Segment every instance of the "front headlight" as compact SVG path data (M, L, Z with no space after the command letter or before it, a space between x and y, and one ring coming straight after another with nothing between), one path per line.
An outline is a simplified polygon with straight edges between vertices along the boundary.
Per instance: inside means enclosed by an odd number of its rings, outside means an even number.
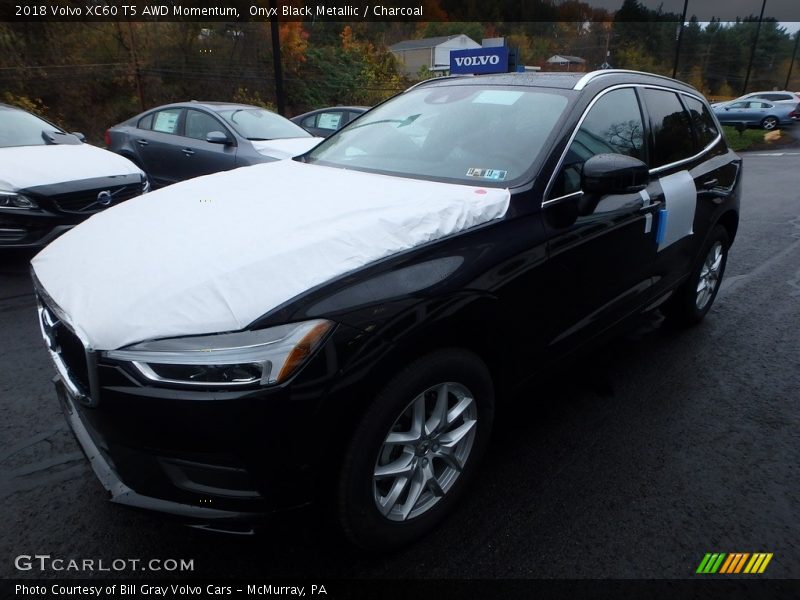
M196 386L219 386L268 385L282 382L292 375L316 349L333 326L332 322L324 320L313 320L304 322L279 326L263 330L160 340L140 343L124 349L104 352L103 356L114 360L128 362L146 378L156 382Z
M39 208L35 201L24 195L9 191L0 190L0 208L34 209Z

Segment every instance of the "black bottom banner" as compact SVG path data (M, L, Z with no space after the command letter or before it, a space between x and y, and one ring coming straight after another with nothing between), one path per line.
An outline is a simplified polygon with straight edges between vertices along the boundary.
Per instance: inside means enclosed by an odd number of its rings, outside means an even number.
M1 580L0 597L21 599L48 598L68 600L92 598L169 599L201 598L208 599L238 598L391 600L396 599L434 600L500 598L505 600L565 598L570 600L616 598L657 599L707 598L800 599L800 580L750 579L735 580L716 578L697 580L457 580L428 579L406 580L328 580L311 578L307 580L195 580L191 581L86 579L78 580Z

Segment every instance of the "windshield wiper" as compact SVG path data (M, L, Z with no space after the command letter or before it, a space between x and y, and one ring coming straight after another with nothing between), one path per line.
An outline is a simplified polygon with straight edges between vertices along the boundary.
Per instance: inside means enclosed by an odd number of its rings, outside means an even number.
M399 123L398 128L406 126L411 124L421 115L417 114L415 115L411 115L404 119L387 119L374 121L354 126L349 129L352 130L376 124L385 123Z
M274 138L249 137L245 138L250 141L269 141Z

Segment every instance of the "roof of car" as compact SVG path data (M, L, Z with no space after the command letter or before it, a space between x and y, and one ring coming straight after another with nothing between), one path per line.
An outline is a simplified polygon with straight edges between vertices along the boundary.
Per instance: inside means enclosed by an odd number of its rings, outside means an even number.
M162 105L148 109L146 112L150 112L154 110L160 110L168 108L199 107L215 112L226 109L257 109L262 107L240 103L234 103L211 101L207 101L189 100L191 101L176 102Z
M606 69L586 73L580 72L540 72L506 73L487 75L459 75L429 79L411 87L434 85L447 85L457 81L459 85L499 85L541 87L581 90L591 83L600 82L612 85L623 83L648 83L665 85L687 91L698 92L693 87L685 83L665 76L649 73L616 69Z

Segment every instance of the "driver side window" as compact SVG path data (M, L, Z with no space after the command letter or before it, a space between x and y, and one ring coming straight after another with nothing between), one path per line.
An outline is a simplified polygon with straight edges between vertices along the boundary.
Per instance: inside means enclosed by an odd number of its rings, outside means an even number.
M581 191L581 176L584 162L593 156L606 153L621 154L644 160L644 128L638 101L633 87L611 91L600 97L587 114L569 147L549 195L550 199L556 198Z

